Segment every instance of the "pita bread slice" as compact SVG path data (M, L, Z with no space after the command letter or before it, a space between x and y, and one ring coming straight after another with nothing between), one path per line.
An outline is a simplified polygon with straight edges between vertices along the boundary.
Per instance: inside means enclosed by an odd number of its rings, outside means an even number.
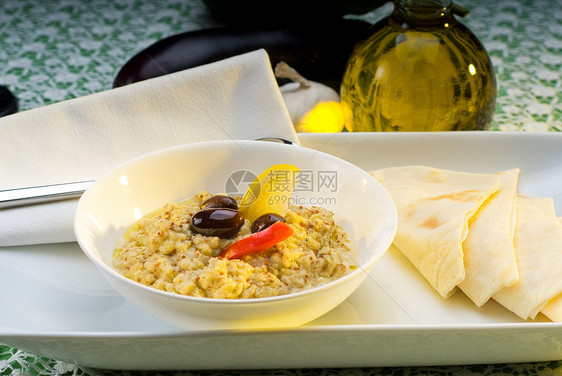
M562 322L562 294L551 300L542 308L541 312L553 321L558 322ZM562 218L558 218L561 224L562 226Z
M548 302L541 310L543 314L553 321L558 322L562 322L562 294L556 297Z
M397 207L398 215L398 229L393 243L410 261L439 293L442 297L448 297L454 293L458 284L465 279L462 244L468 233L468 221L488 197L498 190L500 177L494 175L467 173L422 166L406 166L378 170L371 173L388 191Z
M541 312L553 321L558 322L562 322L562 294L551 300L542 308ZM562 218L560 216L559 221L562 226Z
M468 235L463 244L464 258L464 264L466 272L466 278L459 284L459 288L479 307L488 301L492 296L503 288L511 285L519 279L513 242L515 225L517 189L519 174L519 168L498 173L500 177L500 189L487 200L483 204L469 222L469 230Z
M554 316L559 303L554 299L562 295L562 231L562 226L559 219L555 215L553 200L549 198L533 198L519 196L517 202L517 221L514 240L516 257L520 277L518 282L501 290L493 296L495 300L519 316L524 319L534 319L538 313L552 300L553 305L546 308L545 314L550 313Z

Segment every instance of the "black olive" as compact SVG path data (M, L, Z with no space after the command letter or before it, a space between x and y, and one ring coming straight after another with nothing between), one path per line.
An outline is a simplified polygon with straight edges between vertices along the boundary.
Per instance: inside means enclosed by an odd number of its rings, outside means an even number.
M277 214L273 213L268 213L259 217L252 223L251 228L251 232L254 233L261 231L267 228L275 223L275 222L280 221L284 222L284 218Z
M236 235L239 230L244 223L244 219L239 211L226 208L214 208L210 209L205 209L198 212L191 218L190 225L190 230L194 233L201 234L207 236L215 236L221 238L230 238Z
M214 195L203 202L201 206L202 209L221 208L227 208L231 209L238 210L238 205L235 199L229 196L225 195Z

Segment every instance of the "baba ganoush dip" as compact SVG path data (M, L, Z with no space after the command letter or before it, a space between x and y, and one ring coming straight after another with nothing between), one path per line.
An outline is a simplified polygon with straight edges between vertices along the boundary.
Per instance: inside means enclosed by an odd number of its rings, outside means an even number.
M127 278L158 289L189 296L228 299L260 298L288 294L312 288L340 278L356 268L356 259L349 236L335 223L333 213L321 207L290 206L283 219L293 232L289 237L264 251L246 255L240 258L228 259L220 256L225 249L239 240L252 235L250 221L245 219L238 231L232 238L222 238L195 233L190 226L192 217L201 211L201 205L214 195L204 191L185 201L167 204L160 210L139 220L125 234L115 249L112 262L115 269Z

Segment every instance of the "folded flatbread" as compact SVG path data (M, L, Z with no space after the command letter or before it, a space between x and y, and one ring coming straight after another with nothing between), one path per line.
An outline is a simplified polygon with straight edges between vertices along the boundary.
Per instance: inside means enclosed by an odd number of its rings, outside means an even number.
M548 302L541 310L542 313L550 319L555 322L562 322L562 294L556 297Z
M562 293L555 298L551 300L542 308L541 312L553 321L562 322ZM562 226L562 218L558 218Z
M518 168L498 173L500 177L500 189L486 200L469 222L469 228L468 235L463 244L464 258L464 264L466 272L466 277L459 285L460 289L479 307L488 301L492 296L503 288L513 285L519 278L515 255L513 239L515 229L517 189L519 174Z
M394 244L410 261L439 293L442 297L448 297L454 293L457 285L465 279L462 244L467 235L469 220L488 197L497 191L500 185L500 176L494 175L460 172L421 166L406 166L381 169L370 173L385 187L393 199L398 211L398 227Z
M546 315L553 320L558 321L562 320L562 310L560 306L560 297L562 293L562 225L556 216L552 198L535 198L519 196L517 202L517 217L514 241L516 257L519 273L519 280L511 286L501 290L493 296L495 300L519 316L524 319L534 319L539 311L543 310Z

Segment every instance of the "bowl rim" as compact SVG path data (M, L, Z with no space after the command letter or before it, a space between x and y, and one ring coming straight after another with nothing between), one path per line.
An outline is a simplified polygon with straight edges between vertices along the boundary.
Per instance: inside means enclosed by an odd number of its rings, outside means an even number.
M342 164L346 167L355 171L362 175L377 186L392 209L389 214L392 233L384 250L373 255L363 263L358 263L356 269L338 279L307 289L282 295L258 298L214 298L190 296L158 289L135 281L124 276L107 264L83 243L81 225L79 220L83 217L82 213L84 204L92 193L104 180L109 178L128 166L156 156L177 151L201 148L227 146L257 145L265 142L258 140L217 140L215 141L206 141L182 144L158 149L135 157L117 165L95 180L93 184L89 186L79 199L73 222L73 229L77 241L83 253L100 269L128 285L137 287L148 293L171 299L178 299L182 301L217 305L248 305L299 299L304 296L314 294L319 290L323 290L343 284L352 279L360 278L362 273L366 279L369 275L369 270L374 264L379 259L385 254L390 247L397 230L397 209L390 195L384 187L373 177L369 173L355 165L343 159L321 151L294 144L267 142L274 148L297 148L308 151L314 155L318 154L327 159Z

